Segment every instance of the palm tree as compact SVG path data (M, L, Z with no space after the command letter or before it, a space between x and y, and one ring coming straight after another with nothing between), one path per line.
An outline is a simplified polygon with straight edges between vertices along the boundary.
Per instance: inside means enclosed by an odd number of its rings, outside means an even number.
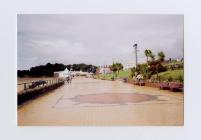
M114 63L108 67L110 68L110 69L113 73L113 77L114 79L116 74L117 68L117 67L115 63Z
M165 59L165 53L164 55L163 51L162 51L158 53L158 58L160 61L164 61Z
M149 56L153 62L154 59L155 61L155 56L152 52L151 50L147 49L145 51L145 55L147 58L147 63L148 61Z
M116 67L119 75L119 71L122 70L123 70L123 65L120 63L116 63Z
M150 56L153 62L155 59L155 55L151 53Z
M148 61L149 55L149 51L151 51L146 49L144 53L145 53L145 55L147 58L147 63Z

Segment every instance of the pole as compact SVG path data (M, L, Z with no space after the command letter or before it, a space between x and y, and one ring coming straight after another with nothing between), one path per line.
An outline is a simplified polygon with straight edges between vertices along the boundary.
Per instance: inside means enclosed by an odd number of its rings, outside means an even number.
M114 78L114 69L113 71L113 80ZM113 59L113 66L114 64L114 57Z
M105 79L105 73L106 75L105 71L106 67L105 62L104 60L103 68L104 72L103 70L104 74L104 81Z
M137 44L134 44L133 46L135 50L136 62L136 70L137 68L138 63L137 50Z
M26 87L26 83L24 83L24 90L28 89Z

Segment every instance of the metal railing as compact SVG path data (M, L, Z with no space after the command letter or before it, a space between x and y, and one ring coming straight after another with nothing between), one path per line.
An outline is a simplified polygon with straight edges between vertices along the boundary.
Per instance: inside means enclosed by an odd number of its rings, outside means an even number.
M39 87L41 88L47 86L56 84L62 82L64 82L64 79L60 79L59 78L55 79L43 80L37 80L30 82L26 82L17 84L18 91L26 91L32 89L39 88Z

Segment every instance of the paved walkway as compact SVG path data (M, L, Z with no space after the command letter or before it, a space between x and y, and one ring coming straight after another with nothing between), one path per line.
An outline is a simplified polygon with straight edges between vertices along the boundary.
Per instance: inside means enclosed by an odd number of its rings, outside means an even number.
M18 109L18 125L82 125L98 125L111 126L126 125L183 125L183 94L179 93L174 93L167 91L162 91L155 88L144 87L134 86L130 84L126 84L119 81L111 81L99 80L87 78L74 78L72 84L67 84L59 88L24 105Z

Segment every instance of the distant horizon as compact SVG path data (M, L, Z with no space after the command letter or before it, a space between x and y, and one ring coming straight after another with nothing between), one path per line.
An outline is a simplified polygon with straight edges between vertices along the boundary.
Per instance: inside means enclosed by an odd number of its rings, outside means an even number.
M49 62L53 63L72 64L78 64L82 63L96 65L96 66L112 64L113 60L120 63L135 62L135 56L133 46L134 42L138 44L138 59L139 63L147 62L144 53L145 49L150 49L156 56L159 51L163 51L166 55L166 59L172 58L173 59L179 59L183 58L183 49L184 45L183 30L183 15L145 15L103 14L77 14L73 15L69 14L63 15L50 15L42 14L38 15L30 14L19 14L17 18L17 70L26 70L39 65L44 65Z

